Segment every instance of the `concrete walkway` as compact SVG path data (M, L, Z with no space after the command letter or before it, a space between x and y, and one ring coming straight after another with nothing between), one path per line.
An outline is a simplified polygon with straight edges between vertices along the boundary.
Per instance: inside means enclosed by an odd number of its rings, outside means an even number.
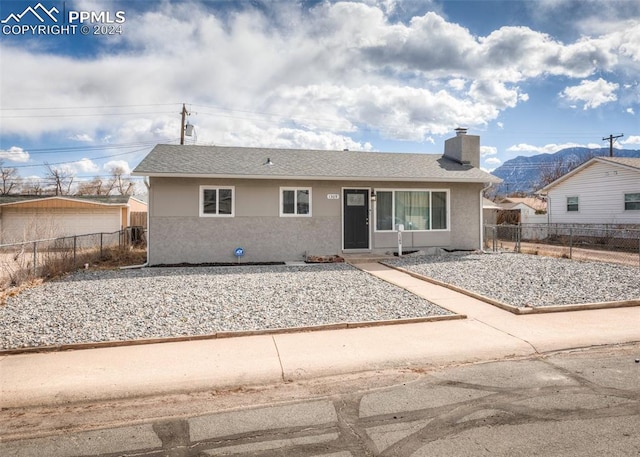
M42 405L53 405L202 390L217 390L389 368L416 368L529 356L538 353L598 345L634 342L640 341L640 307L517 316L477 300L442 287L430 284L379 264L371 262L356 265L374 275L402 287L456 313L467 315L468 319L375 327L216 339L46 353L12 355L0 357L0 407L6 408Z

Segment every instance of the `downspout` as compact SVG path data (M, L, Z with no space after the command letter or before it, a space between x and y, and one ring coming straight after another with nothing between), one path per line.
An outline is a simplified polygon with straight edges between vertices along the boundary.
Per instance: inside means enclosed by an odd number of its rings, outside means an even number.
M147 267L149 264L149 238L147 235L147 257L146 261L142 264L138 265L124 266L120 267L121 270L132 269L137 269ZM147 218L147 230L149 229L150 213L149 208L150 210L150 186L149 182L146 177L143 181L147 189L148 200L147 205L148 205Z
M480 218L479 239L479 249L481 252L485 252L483 249L484 232L483 209L483 201L484 195L483 195L485 191L492 187L492 183L490 181L487 186L482 189L479 194L480 210L480 215L479 220Z

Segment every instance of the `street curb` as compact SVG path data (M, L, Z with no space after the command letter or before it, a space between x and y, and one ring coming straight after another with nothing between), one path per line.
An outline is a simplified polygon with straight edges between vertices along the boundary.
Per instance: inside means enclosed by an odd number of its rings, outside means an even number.
M205 335L158 338L151 338L121 341L115 341L69 344L50 346L31 347L0 350L0 357L13 355L56 352L91 349L109 348L166 343L186 342L203 340L222 339L256 336L276 335L334 330L339 330L421 323L466 319L466 314L453 314L424 317L377 321L352 322L299 327L243 331L223 331Z
M581 304L541 306L534 306L523 308L507 304L457 286L450 284L416 273L404 268L380 262L383 265L409 275L413 277L466 295L477 299L517 315L542 314L549 313L579 311L588 310L609 309L640 306L640 299L608 302L601 302Z

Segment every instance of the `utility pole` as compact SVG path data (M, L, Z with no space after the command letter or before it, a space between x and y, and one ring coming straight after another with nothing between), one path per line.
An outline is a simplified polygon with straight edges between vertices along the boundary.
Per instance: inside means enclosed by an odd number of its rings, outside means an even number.
M184 145L186 122L186 116L191 114L187 112L185 104L183 102L183 105L181 113L181 130L180 141L180 145Z
M607 137L602 138L602 142L608 140L609 142L609 157L613 157L613 144L615 139L625 136L622 133L620 134L615 136L611 134Z

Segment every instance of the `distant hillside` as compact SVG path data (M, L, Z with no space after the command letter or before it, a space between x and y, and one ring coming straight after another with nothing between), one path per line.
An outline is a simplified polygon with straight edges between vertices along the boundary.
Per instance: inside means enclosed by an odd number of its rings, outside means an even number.
M528 157L520 156L507 161L491 173L496 176L501 178L504 182L497 187L497 194L503 195L515 192L532 193L540 188L539 184L544 171L552 169L560 164L573 168L592 157L609 155L609 148L592 149L577 147L564 149L552 154L540 154ZM640 157L640 150L614 150L614 157Z

